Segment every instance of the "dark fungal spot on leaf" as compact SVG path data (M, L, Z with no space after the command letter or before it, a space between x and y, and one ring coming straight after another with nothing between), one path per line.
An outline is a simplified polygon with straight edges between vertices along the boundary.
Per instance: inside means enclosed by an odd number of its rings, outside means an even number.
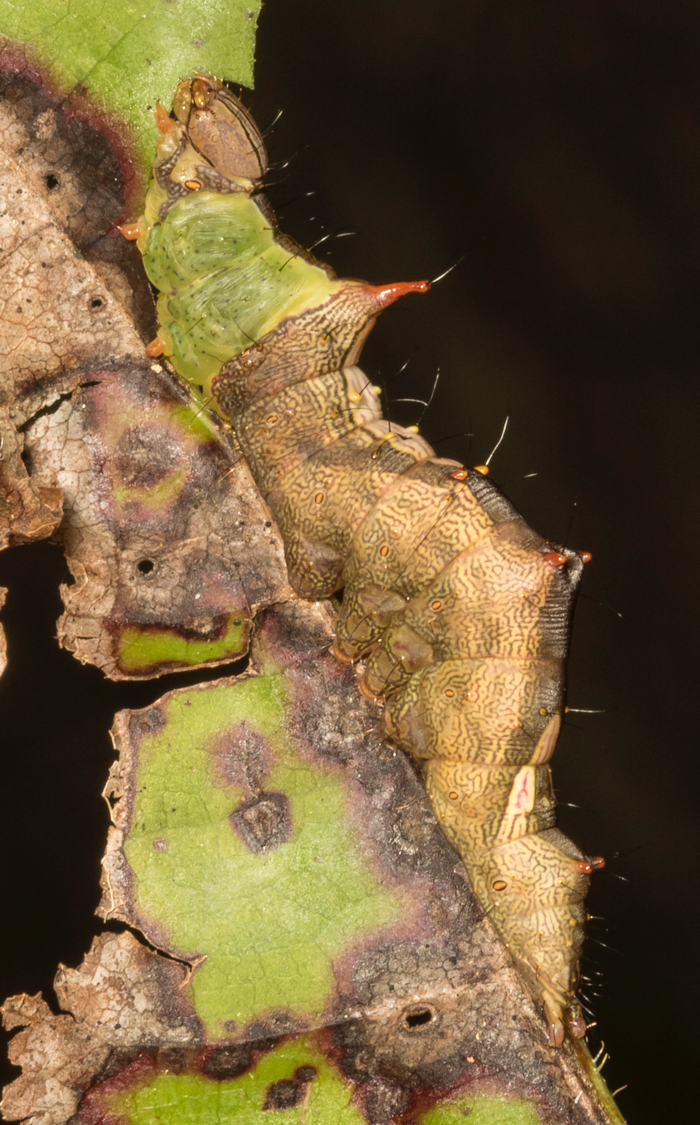
M177 1075L188 1069L191 1063L191 1053L185 1046L167 1045L158 1049L157 1054L157 1064L159 1071Z
M227 1044L215 1047L207 1056L203 1065L203 1072L208 1076L217 1080L232 1079L241 1076L251 1065L251 1054L249 1046L245 1044Z
M218 737L212 751L216 764L217 771L224 782L241 788L252 796L260 791L272 767L273 761L273 754L267 738L244 721L226 728Z
M134 713L130 719L129 724L130 736L135 745L139 744L142 738L158 734L166 724L165 716L162 709L156 704L144 711Z
M366 1090L364 1102L366 1116L371 1125L380 1125L393 1121L395 1117L403 1113L407 1110L411 1100L411 1096L408 1090L398 1084L385 1080L379 1080L370 1083Z
M254 1045L255 1052L265 1052L272 1051L279 1043L281 1038L298 1032L298 1017L287 1009L278 1009L271 1012L265 1020L255 1020L247 1025L247 1041Z
M301 1104L305 1094L304 1084L294 1079L283 1079L272 1083L268 1088L262 1110L288 1110Z
M172 473L181 467L181 450L177 442L172 440L172 435L165 427L151 424L141 424L131 428L120 439L113 461L114 471L123 484L136 489L153 489Z
M294 1076L299 1082L308 1083L312 1081L317 1075L317 1071L314 1066L308 1065L310 1066L303 1066L296 1069Z
M278 792L264 792L257 796L242 802L229 818L233 828L244 844L254 853L263 853L288 841L292 834L292 825L289 801L285 794Z

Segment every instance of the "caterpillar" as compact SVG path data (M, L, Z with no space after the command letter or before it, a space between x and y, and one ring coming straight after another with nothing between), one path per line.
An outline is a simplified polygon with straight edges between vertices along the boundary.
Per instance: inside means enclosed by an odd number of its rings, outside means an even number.
M337 278L331 269L281 233L261 188L268 165L262 136L244 107L221 82L200 76L180 83L173 101L174 120L160 104L155 112L161 136L143 217L122 232L137 240L149 278L158 290L159 335L147 352L164 356L229 420L258 486L282 532L291 584L301 597L318 600L343 590L333 647L339 660L360 663L360 689L383 704L382 735L423 763L427 792L444 833L463 861L475 893L535 997L544 1005L552 1047L563 1045L566 1027L578 1038L587 1030L576 997L589 877L604 861L586 856L556 828L550 765L564 710L564 669L574 597L588 556L550 542L533 531L481 468L439 458L418 434L384 420L377 391L355 363L378 314L401 296L430 288L426 281L380 285Z

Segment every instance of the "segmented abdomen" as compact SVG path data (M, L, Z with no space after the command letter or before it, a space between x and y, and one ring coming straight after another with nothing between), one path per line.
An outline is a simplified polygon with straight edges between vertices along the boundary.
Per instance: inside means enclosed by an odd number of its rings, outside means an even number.
M260 397L232 415L243 450L284 537L291 582L305 597L321 597L344 588L334 649L341 660L365 660L360 682L369 696L386 698L383 730L398 746L426 762L427 791L444 831L463 859L474 889L509 950L549 1012L552 1043L562 1041L562 1010L572 1002L583 935L583 908L591 868L583 855L554 826L554 802L549 764L561 723L564 668L572 603L584 564L575 552L557 550L529 528L510 504L482 474L435 458L422 440L381 420L378 400L366 377L355 366ZM226 409L228 388L235 380L235 361L213 383Z

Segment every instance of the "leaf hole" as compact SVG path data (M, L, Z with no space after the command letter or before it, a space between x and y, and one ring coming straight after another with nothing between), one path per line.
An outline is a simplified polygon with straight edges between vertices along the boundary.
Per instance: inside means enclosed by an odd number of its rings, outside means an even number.
M432 1008L424 1006L419 1006L408 1010L405 1014L404 1019L407 1030L412 1031L425 1028L435 1020L435 1013Z
M152 559L144 558L139 561L136 565L136 569L139 574L144 577L149 577L155 570L156 564Z
M45 178L45 183L48 190L54 190L60 186L60 181L58 177L53 173L48 173Z

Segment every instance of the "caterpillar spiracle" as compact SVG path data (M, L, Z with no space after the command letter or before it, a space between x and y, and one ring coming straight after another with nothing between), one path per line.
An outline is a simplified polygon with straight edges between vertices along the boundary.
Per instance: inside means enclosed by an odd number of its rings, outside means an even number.
M268 165L262 136L244 107L220 82L200 76L177 86L173 118L158 106L159 144L144 216L122 232L138 241L149 278L158 290L159 335L148 354L165 354L183 377L201 389L232 425L253 475L282 532L291 584L302 597L317 599L345 590L336 626L335 653L342 661L362 661L361 689L384 702L383 734L423 763L427 790L437 818L466 867L473 889L534 995L544 1004L551 1047L563 1044L566 1024L575 1037L586 1031L576 996L589 876L604 861L586 856L556 828L550 765L563 713L564 675L572 606L586 556L539 537L481 471L439 458L422 438L383 419L377 393L355 362L377 315L400 296L429 289L427 281L376 286L341 278L280 232L261 185Z

